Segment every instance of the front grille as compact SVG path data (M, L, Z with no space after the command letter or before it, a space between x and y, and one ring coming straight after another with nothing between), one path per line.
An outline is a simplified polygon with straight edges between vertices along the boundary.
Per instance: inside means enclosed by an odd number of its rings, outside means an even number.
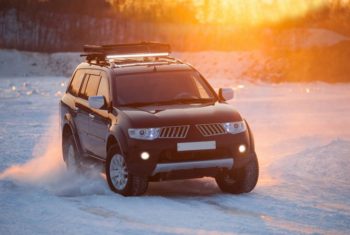
M218 123L215 123L211 124L200 124L196 125L197 128L202 135L206 137L211 136L221 135L226 133L226 132L222 125Z
M190 127L189 125L185 125L183 126L176 126L162 127L161 130L159 138L186 138L188 132Z

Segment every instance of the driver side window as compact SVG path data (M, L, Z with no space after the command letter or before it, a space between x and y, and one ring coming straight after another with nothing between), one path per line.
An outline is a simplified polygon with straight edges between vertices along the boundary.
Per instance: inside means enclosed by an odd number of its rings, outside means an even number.
M207 99L205 98L210 98L210 97L207 91L204 87L196 77L193 77L193 79L195 83L197 90L200 96L200 98L202 98Z

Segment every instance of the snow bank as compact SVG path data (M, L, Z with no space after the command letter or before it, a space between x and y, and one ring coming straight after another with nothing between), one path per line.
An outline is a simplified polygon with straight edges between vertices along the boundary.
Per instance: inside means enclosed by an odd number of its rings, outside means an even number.
M284 30L276 37L276 42L281 45L286 47L295 49L302 48L323 47L331 46L344 41L349 41L350 38L339 33L330 30L318 28L298 28L294 29Z
M347 58L344 51L349 49L349 45L345 44L338 47L331 47L344 42L349 42L350 38L340 34L326 29L300 28L296 28L274 33L266 29L266 35L267 41L265 50L221 52L217 51L189 52L174 52L173 56L192 64L208 79L221 80L226 80L228 84L233 81L268 81L272 82L291 81L309 81L320 80L332 82L341 81L348 81L347 72ZM50 54L29 52L22 52L14 50L0 50L0 77L50 76L63 76L70 77L74 70L76 65L83 61L84 58L80 57L80 53L54 53ZM346 64L339 67L332 63L334 59L337 59L339 65ZM317 68L320 65L327 65L327 69L323 72L323 68ZM326 49L322 54L314 48ZM338 78L331 78L334 76L338 76ZM330 60L326 59L331 56Z
M83 57L80 57L80 53L55 53L51 54L28 52L22 52L14 50L0 50L0 77L15 77L38 76L71 76L77 64L83 61ZM261 52L254 51L252 52L176 52L172 55L192 64L206 77L214 79L227 79L231 81L234 80L249 79L244 74L247 69L263 60L263 56Z
M307 149L299 153L293 155L287 156L271 166L271 171L275 176L279 176L284 181L289 182L293 182L293 184L299 184L314 190L315 193L320 191L331 193L339 193L338 197L347 192L342 196L350 195L350 185L348 181L350 177L350 141L340 139L336 139L325 145Z
M46 53L24 52L15 50L0 50L0 77L17 77L40 76L70 76L74 70L76 65L83 61L79 53L54 53L50 54Z

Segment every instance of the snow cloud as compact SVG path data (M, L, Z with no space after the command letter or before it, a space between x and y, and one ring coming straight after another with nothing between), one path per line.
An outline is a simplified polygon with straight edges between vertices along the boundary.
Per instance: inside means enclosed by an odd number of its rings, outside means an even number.
M82 175L67 170L62 157L60 132L58 114L52 117L50 123L50 127L36 145L33 152L33 157L25 163L11 166L1 173L0 174L0 180L10 180L16 183L40 187L49 190L58 195L67 196L73 196L89 194L103 194L109 191L108 190L105 181L103 177L98 169Z

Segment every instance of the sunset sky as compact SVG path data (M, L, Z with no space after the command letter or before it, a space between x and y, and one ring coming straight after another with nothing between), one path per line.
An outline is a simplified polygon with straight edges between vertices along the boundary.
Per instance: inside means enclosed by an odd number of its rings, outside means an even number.
M310 12L319 10L325 7L329 7L333 8L340 7L348 7L350 0L285 0L237 0L233 1L229 0L179 0L175 1L169 0L162 1L156 0L140 1L136 5L134 1L128 0L123 1L107 0L114 5L118 5L119 10L124 12L130 10L149 11L156 15L159 14L159 9L164 7L176 12L179 21L186 20L187 8L194 8L192 17L200 23L205 24L230 24L239 25L243 27L248 25L253 26L263 25L271 23L277 23L281 21L303 17ZM169 12L169 14L173 14L173 12Z

